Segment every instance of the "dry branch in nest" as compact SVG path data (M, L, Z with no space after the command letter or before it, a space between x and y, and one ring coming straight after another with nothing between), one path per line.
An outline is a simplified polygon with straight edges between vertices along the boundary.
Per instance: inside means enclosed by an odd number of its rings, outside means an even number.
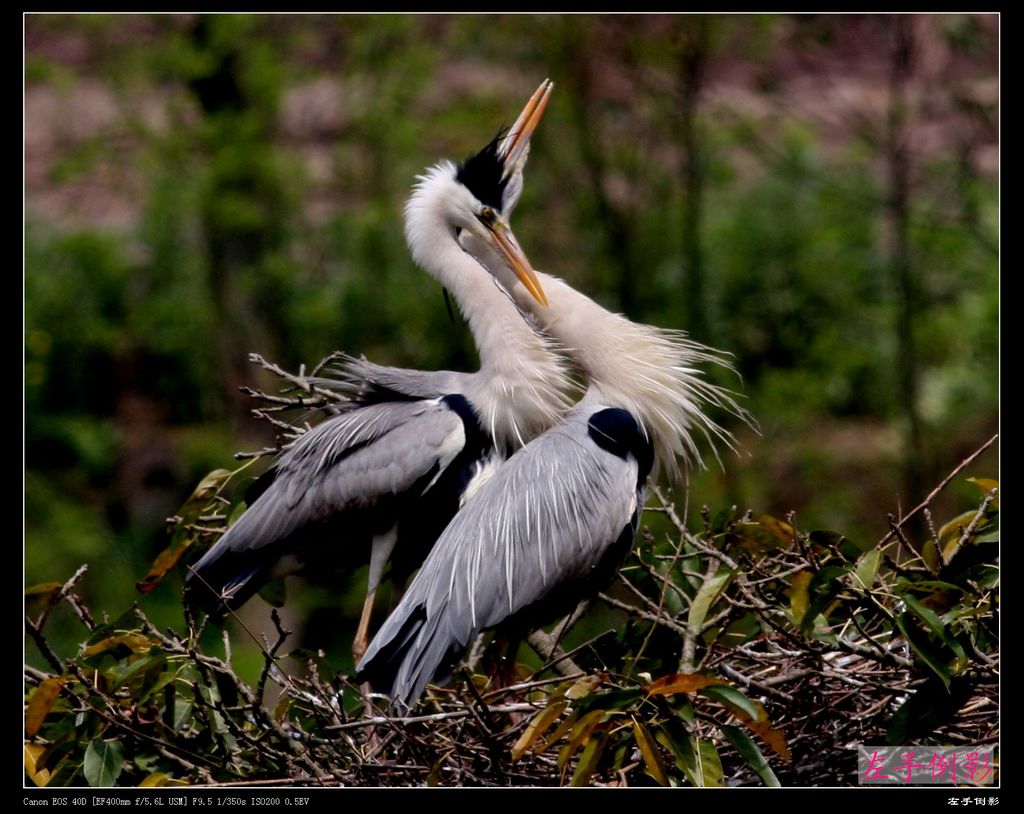
M365 694L318 652L293 652L302 669L285 669L291 636L274 612L274 632L266 642L242 629L262 651L263 666L253 687L237 675L227 633L219 657L199 648L202 629L161 631L136 607L113 622L98 623L73 589L83 569L66 582L33 587L25 629L48 668L26 667L26 772L34 784L265 785L855 785L857 746L892 743L991 745L998 740L998 484L978 478L979 504L936 529L929 512L932 499L968 464L971 455L914 510L929 521L926 540L908 540L903 519L891 518L889 532L874 546L860 549L838 533L800 530L793 515L784 520L735 511L700 511L697 531L687 526L685 497L676 501L654 487L640 540L616 583L584 615L582 608L551 631L530 636L540 667L517 666L515 683L501 687L478 667L488 661L480 642L449 686L431 688L412 716L390 716L385 698ZM233 509L220 492L236 471L210 474L175 519L172 544L139 586L151 591L194 541L219 535ZM258 414L283 432L282 445L306 429L278 418L283 411L330 410L346 397L323 385L319 374L334 358L294 376L257 357L257 363L287 380L285 395L250 393L268 406ZM84 643L74 654L59 654L46 637L47 619L60 604L68 604L83 628ZM121 756L113 762L84 759L98 742ZM276 448L243 455L249 461Z

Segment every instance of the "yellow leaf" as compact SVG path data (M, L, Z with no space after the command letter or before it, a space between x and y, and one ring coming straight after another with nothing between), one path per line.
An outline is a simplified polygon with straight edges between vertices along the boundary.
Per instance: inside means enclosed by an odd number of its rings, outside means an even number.
M649 775L662 786L670 786L662 756L655 741L645 726L634 718L633 723L634 736Z
M534 749L535 753L542 754L563 738L574 727L578 719L571 715L559 725L545 740L545 741Z
M234 470L218 469L210 472L200 483L186 502L179 510L178 514L183 520L179 522L179 531L172 535L171 543L159 554L146 575L136 583L136 589L143 594L153 590L179 561L184 554L195 541L196 534L183 532L182 527L186 522L195 519L209 509L209 502L216 497L232 476L242 469Z
M154 642L141 633L126 633L113 636L96 643L82 651L82 657L89 657L103 652L116 646L123 645L136 654L148 652Z
M799 628L809 607L809 597L808 588L813 575L807 571L800 571L792 576L788 593L790 600L790 607L794 623Z
M567 702L563 700L556 700L551 702L533 718L512 748L511 752L512 760L515 761L522 757L534 742L545 733L567 706Z
M591 675L580 678L569 687L565 694L566 698L573 700L584 697L598 687L602 682L601 676L597 675Z
M758 714L756 719L733 707L729 708L731 713L745 726L757 735L785 761L790 762L790 754L783 732L771 726L765 709L759 702L749 699L756 709Z
M768 515L762 515L758 520L759 524L779 540L787 544L792 542L796 539L796 534L792 526L786 523Z
M998 489L999 485L997 480L986 478L967 478L966 480L978 486L983 495L987 495L992 489ZM999 497L998 490L990 505L994 509L999 509L998 503Z
M677 693L687 693L694 692L709 686L728 684L723 680L699 674L673 674L654 681L645 688L648 696L661 695L669 695Z
M37 618L48 608L53 604L64 585L60 582L49 582L27 587L25 591L25 600L26 614L32 618Z
M617 713L597 709L583 716L577 723L568 742L560 751L558 762L559 769L564 770L568 762L579 749L584 747L588 742L591 734L607 717Z
M49 770L43 769L37 770L37 763L46 751L46 747L40 744L30 744L26 743L24 746L24 761L26 771L29 777L36 786L43 787L47 785L53 775Z
M153 787L184 786L189 784L186 781L174 778L170 775L163 772L154 772L150 774L139 783L139 787Z
M43 680L35 689L29 698L25 715L25 732L28 737L34 737L39 731L47 715L58 697L64 683L63 679L51 677Z
M974 509L955 517L941 527L938 533L938 543L944 560L948 562L948 560L959 541L961 534L961 528L966 529L973 520L977 513ZM979 527L984 526L984 520Z

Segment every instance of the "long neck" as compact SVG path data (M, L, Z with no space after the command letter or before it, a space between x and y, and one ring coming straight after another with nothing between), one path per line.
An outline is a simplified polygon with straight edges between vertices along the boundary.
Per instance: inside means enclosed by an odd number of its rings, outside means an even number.
M470 377L467 394L481 413L480 418L499 446L511 449L518 448L559 421L570 404L565 392L568 381L566 367L551 342L528 325L510 298L479 263L460 248L438 202L421 188L406 208L406 234L416 262L449 290L466 318L480 357L480 372Z
M703 380L698 365L709 362L724 364L721 354L687 339L682 333L636 323L607 310L554 276L538 273L550 304L546 309L535 303L520 283L513 286L511 293L520 307L533 314L541 328L566 348L576 361L589 385L609 405L625 408L638 418L654 443L657 462L675 476L679 471L677 459L698 463L702 460L693 436L695 431L713 441L717 438L730 446L731 437L703 412L703 405L712 404L738 414L743 414L728 392Z

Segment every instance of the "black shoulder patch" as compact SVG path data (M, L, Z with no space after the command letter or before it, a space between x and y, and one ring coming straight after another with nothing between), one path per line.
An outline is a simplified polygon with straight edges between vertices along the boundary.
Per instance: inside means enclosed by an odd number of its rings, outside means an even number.
M504 164L498 154L498 148L506 132L503 128L483 149L460 164L457 171L456 180L464 185L482 203L501 213L503 205L503 198L508 179L504 177Z
M588 433L597 445L603 449L625 460L630 453L638 463L638 483L643 483L653 466L653 446L650 440L643 432L635 418L626 410L619 408L608 408L594 413L588 421Z
M466 434L466 448L474 450L476 455L492 448L492 441L489 435L485 430L472 404L462 394L448 394L441 399L452 411L456 413L463 422Z

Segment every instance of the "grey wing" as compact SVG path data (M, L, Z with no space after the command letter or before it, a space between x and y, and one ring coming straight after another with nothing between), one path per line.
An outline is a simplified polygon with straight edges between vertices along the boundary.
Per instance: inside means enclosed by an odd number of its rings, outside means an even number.
M356 403L372 403L402 397L418 399L433 399L448 393L463 392L467 377L474 375L447 371L424 371L380 365L361 359L343 356L339 362L327 368L335 376L321 376L314 379L314 383L348 394Z
M223 606L209 607L214 598L231 600L232 607L242 603L269 578L291 572L299 565L286 543L307 528L330 519L345 531L344 524L348 518L353 536L384 532L394 521L393 512L396 500L422 482L422 490L450 463L466 443L464 425L459 416L438 400L411 402L388 402L366 406L331 418L301 437L282 455L270 486L195 565L187 583L186 602L223 613Z
M627 546L632 544L638 503L638 464L633 458L611 454L595 445L586 433L586 416L578 414L529 444L509 460L458 513L440 537L405 596L374 639L360 665L361 675L377 685L387 685L400 707L413 703L438 671L452 664L480 631L555 599L565 586L585 579L603 563L609 550L628 532Z

